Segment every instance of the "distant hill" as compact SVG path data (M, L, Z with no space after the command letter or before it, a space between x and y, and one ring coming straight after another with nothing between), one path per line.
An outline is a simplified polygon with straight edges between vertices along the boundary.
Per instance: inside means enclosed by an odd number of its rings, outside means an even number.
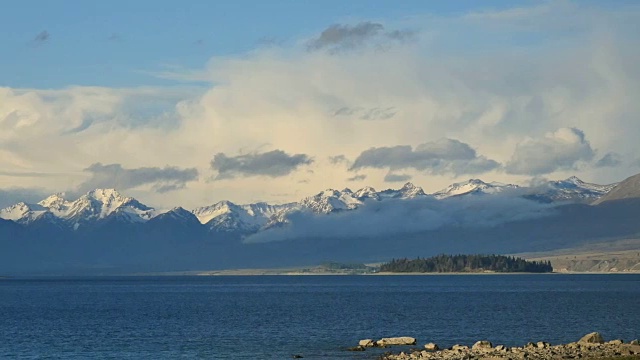
M598 199L592 204L596 205L601 204L608 201L620 200L636 198L640 198L640 174L638 174L628 178L621 182L606 194Z

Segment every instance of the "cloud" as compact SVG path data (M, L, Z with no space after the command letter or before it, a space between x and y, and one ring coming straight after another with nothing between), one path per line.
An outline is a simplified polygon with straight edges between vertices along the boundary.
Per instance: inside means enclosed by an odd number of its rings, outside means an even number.
M122 42L124 41L124 37L121 34L117 33L112 33L107 39L108 41L113 42Z
M248 243L257 243L301 239L335 239L363 237L378 237L392 235L419 233L449 226L460 228L486 228L513 221L549 216L555 213L552 205L539 203L508 194L483 197L462 197L438 201L430 198L423 198L408 200L388 199L390 200L366 202L355 211L345 211L329 215L312 213L308 211L295 212L287 215L288 224L282 227L274 228L252 235L244 240Z
M580 161L589 161L594 157L595 153L582 130L575 128L561 128L555 131L547 133L543 138L530 138L518 144L514 153L505 168L508 173L516 174L535 175L542 175L551 173L560 170L568 170L575 169L577 165Z
M394 107L387 107L383 108L379 107L366 108L360 107L341 107L334 112L332 116L354 116L359 119L364 120L387 120L393 118L397 112Z
M47 197L51 193L47 193L45 189L39 188L31 188L11 187L13 188L0 189L0 209L2 209L17 203L20 202L31 203L35 203Z
M368 176L363 174L359 174L357 175L356 175L347 179L347 181L352 182L365 180L367 177Z
M263 153L254 153L232 157L227 156L223 153L216 154L211 162L211 168L219 173L215 179L230 179L242 176L266 176L275 178L285 176L296 170L298 167L311 164L313 161L307 154L296 154L290 155L281 150L275 150Z
M45 30L43 30L34 37L32 41L35 45L41 45L46 43L50 40L50 36L51 37L49 32Z
M467 144L457 140L444 138L437 141L424 143L413 149L408 145L402 145L391 147L385 147L371 148L362 152L356 159L350 169L352 171L364 168L373 168L394 170L407 169L414 169L432 174L450 174L457 175L482 173L497 169L500 164L483 156L478 156L475 150Z
M401 174L387 173L384 178L385 183L386 182L404 182L408 181L412 179L412 176L407 174Z
M395 40L402 41L406 41L415 40L416 35L416 31L410 30L392 30L394 31L387 32L385 35L390 38Z
M344 164L349 164L350 162L346 157L345 155L334 155L336 156L332 156L328 157L329 162L333 165Z
M252 176L212 184L205 175L183 190L163 194L143 193L148 187L132 189L132 196L144 198L150 205L196 207L224 198L242 203L257 199L270 201L269 194L283 193L294 194L289 200L329 187L341 188L353 174L366 174L368 186L383 187L385 173L409 174L429 192L448 186L454 173L468 172L461 164L482 169L508 163L517 146L529 138L538 139L560 128L579 127L587 136L592 148L600 152L588 165L548 174L551 179L575 175L599 183L613 183L632 174L627 162L606 169L593 166L601 156L610 152L637 158L640 105L630 94L640 94L640 49L635 31L640 18L638 5L552 1L484 13L480 16L416 14L406 18L381 17L368 22L382 24L384 29L366 32L355 51L342 51L340 40L315 51L308 51L309 39L321 38L319 34L294 33L283 44L260 46L244 53L212 56L202 67L191 69L183 63L139 69L143 72L166 72L163 76L198 86L177 86L120 88L73 86L53 90L0 88L0 167L3 171L60 174L48 178L0 176L0 187L44 187L52 193L78 186L89 175L82 170L99 159L104 164L121 164L126 168L161 167L170 163L208 173L213 154L237 155L240 148L256 150L256 144L271 144L269 149L285 149L319 159L313 164L314 174L295 173L273 182ZM436 172L371 167L364 171L348 172L351 164L336 166L326 159L339 153L354 161L366 149L409 144L413 146L442 138L458 139L473 146L479 160L443 161ZM526 176L504 172L500 169L481 175L489 181L522 182ZM393 29L417 29L410 41L394 41ZM369 122L362 119L369 109L388 109L395 114L386 120L372 111ZM443 171L442 166L449 161L452 171ZM358 19L347 28L357 27Z
M123 167L119 164L110 164L104 165L100 163L95 163L83 170L92 175L76 189L76 193L83 193L98 188L114 188L120 190L124 190L146 185L151 185L152 189L159 193L164 193L184 188L187 182L191 182L198 179L198 171L194 168L181 169L177 167L167 166L163 168L157 167L145 167L129 169Z
M383 31L384 27L382 24L370 22L362 22L353 26L349 25L337 24L332 25L326 29L317 38L310 40L307 46L309 50L318 50L330 47L333 48L342 48L344 49L356 47L362 45L365 41L374 37Z
M595 163L595 167L601 168L602 167L615 167L621 164L622 163L622 159L620 155L616 153L612 152L610 152L606 154Z
M385 31L385 27L379 23L365 21L355 25L341 24L334 24L325 29L318 37L307 42L307 47L308 51L327 50L332 53L336 53L361 47L374 40L381 41L385 40L398 41L405 41L413 38L415 32L406 30L402 30Z
M49 173L30 171L8 171L0 170L0 176L14 177L27 178L41 178L57 176L63 175L63 173Z

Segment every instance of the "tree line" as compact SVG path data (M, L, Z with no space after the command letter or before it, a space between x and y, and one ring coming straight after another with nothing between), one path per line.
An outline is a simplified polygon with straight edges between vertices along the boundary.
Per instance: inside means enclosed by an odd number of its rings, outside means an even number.
M408 258L394 259L387 263L380 265L380 272L411 272L426 273L433 272L437 273L458 272L480 272L484 271L499 272L519 272L544 273L553 271L550 261L528 261L518 257L498 255L447 255L443 254L428 258L406 259Z

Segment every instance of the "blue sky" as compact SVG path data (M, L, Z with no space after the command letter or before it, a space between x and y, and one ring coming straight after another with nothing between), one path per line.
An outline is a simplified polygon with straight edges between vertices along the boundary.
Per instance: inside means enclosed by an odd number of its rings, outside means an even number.
M25 1L3 3L0 25L0 207L19 200L35 201L54 192L66 192L70 198L98 187L114 187L153 206L192 208L225 199L240 203L295 201L328 188L401 187L407 179L433 193L454 182L475 178L523 185L575 175L595 183L610 183L640 172L640 104L637 100L640 89L640 5L633 1L326 1Z
M345 23L366 20L392 22L400 22L418 15L453 16L473 11L488 11L535 3L531 1L337 1L201 1L150 0L128 1L65 1L27 0L3 4L4 15L0 25L0 43L6 55L0 58L0 86L54 88L72 85L129 86L167 84L145 72L169 66L201 67L210 57L245 53L268 41L287 43L312 35L334 23ZM47 39L34 40L44 32L49 35Z

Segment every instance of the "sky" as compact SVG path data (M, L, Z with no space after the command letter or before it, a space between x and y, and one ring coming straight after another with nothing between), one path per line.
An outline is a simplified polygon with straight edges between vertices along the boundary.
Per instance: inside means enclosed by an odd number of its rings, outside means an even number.
M207 206L218 201L286 203L330 188L399 188L408 180L430 192L472 178L525 185L547 179L562 179L574 175L592 183L613 183L640 172L640 36L640 4L627 1L292 1L113 1L107 2L27 0L4 5L0 34L0 208L21 201L33 202L62 191L71 199L96 188L112 188L158 208Z

